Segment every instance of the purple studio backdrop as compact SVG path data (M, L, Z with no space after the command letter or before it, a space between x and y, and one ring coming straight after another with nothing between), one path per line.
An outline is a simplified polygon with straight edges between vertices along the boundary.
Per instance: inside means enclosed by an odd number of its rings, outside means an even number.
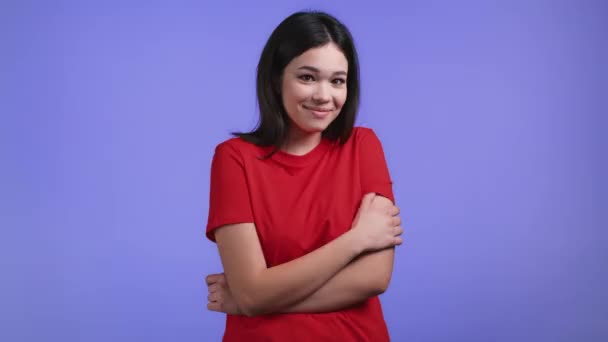
M210 161L216 144L229 137L231 131L252 129L256 122L255 69L263 45L275 26L290 13L303 9L320 9L336 15L352 30L361 57L362 103L357 124L373 128L383 143L405 225L405 244L397 249L392 285L381 297L392 341L608 341L607 108L608 6L606 1L402 1L398 2L306 1L0 1L0 81L1 225L0 341L219 341L224 330L224 315L207 311L204 275L222 271L216 247L203 236L207 217Z

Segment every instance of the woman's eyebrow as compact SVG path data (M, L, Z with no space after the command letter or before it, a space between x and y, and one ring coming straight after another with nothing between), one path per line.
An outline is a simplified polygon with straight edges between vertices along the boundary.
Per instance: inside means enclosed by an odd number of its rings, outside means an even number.
M316 73L320 73L320 70L314 67L305 65L298 68L297 70L301 70L302 69L311 71ZM347 72L345 71L337 71L332 74L333 75L347 75Z

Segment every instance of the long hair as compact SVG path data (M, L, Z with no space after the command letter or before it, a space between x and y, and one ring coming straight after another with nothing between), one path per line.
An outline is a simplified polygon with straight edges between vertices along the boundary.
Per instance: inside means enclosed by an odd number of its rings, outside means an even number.
M262 52L257 68L257 79L256 86L259 111L259 122L254 130L246 133L236 132L232 134L259 146L275 146L269 156L280 149L288 138L289 118L283 105L281 93L281 81L285 67L296 57L313 48L323 46L329 43L334 43L340 48L348 62L347 83L347 97L339 115L322 133L323 137L344 144L348 139L352 132L358 108L360 92L358 59L352 36L346 26L329 14L317 11L307 11L294 13L281 22L271 34Z

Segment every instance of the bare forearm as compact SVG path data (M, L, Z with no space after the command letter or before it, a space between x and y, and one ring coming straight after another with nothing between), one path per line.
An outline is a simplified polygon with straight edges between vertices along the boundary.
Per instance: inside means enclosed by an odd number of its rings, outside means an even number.
M351 307L360 303L371 297L378 295L384 292L388 286L392 272L394 257L394 248L390 248L384 250L362 255L348 265L334 276L320 288L312 294L304 299L280 311L284 313L304 312L304 313L337 311Z
M357 256L361 253L356 236L347 232L330 243L306 255L287 263L263 270L256 278L258 280L254 286L255 302L251 304L251 310L250 315L256 315L277 312L309 296L320 288L331 278L346 266Z
M246 315L251 316L279 312L310 296L365 250L377 250L401 244L399 221L397 207L383 205L384 197L378 196L379 201L375 201L376 195L370 192L364 196L351 229L327 244L299 258L280 265L268 268L264 257L254 224L246 223L227 225L218 229L215 233L216 240L226 274L226 282L233 291L234 297L238 305ZM354 272L348 279L355 276Z

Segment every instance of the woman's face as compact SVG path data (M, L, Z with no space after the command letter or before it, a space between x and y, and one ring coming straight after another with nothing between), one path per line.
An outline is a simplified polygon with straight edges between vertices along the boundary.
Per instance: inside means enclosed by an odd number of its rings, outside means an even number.
M325 130L339 114L347 96L347 88L346 84L348 68L348 62L341 50L333 42L323 46L310 49L292 60L284 69L281 87L283 105L291 121L291 129L297 129L303 133L319 133Z

